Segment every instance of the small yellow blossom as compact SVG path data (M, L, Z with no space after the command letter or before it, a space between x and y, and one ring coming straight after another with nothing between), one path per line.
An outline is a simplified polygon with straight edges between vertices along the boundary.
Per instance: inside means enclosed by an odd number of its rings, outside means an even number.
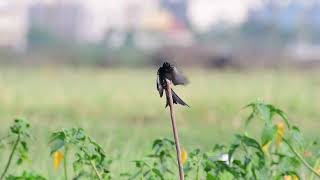
M284 180L299 180L299 178L295 175L285 175L284 178Z
M59 151L56 151L53 156L54 160L54 169L57 170L58 170L64 157L64 156L63 152Z
M269 156L269 149L271 142L271 141L262 146L262 149L264 153L268 156Z
M277 133L276 142L276 146L279 146L283 140L284 135L285 131L285 124L281 122L282 123L278 123L277 126Z
M320 166L319 166L316 171L320 174Z
M183 149L181 153L181 156L182 164L186 164L184 163L186 162L188 158L188 154L186 150Z
M292 180L292 177L289 175L285 175L283 179L286 180Z

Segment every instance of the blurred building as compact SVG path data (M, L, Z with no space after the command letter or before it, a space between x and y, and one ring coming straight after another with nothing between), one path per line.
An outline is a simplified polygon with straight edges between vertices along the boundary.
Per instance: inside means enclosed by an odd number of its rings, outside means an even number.
M12 49L16 51L22 51L25 49L26 45L27 21L26 17L27 9L27 3L23 0L1 0L0 3L0 48L7 48Z
M168 11L169 11L179 24L182 26L188 27L190 23L190 21L188 17L188 0L160 0L160 6Z
M316 1L309 2L305 1L295 0L289 1L286 3L279 1L272 0L265 3L266 5L255 8L249 10L248 17L248 22L255 25L263 27L267 26L271 26L279 29L284 32L290 32L292 33L297 32L301 34L306 33L312 33L320 30L320 2Z
M144 49L154 49L166 45L170 45L187 46L192 44L193 40L192 34L189 28L189 22L187 14L187 7L188 1L184 1L178 0L179 1L165 0L150 0L148 1L127 1L124 8L125 10L122 14L125 23L120 26L114 26L110 27L107 36L107 43L112 44L117 47L124 45L136 46L136 47Z
M74 1L54 1L49 3L40 1L31 5L28 12L29 29L30 39L31 43L41 41L41 40L48 41L56 41L56 40L75 43L76 42L80 42L86 40L86 31L85 20L85 12L84 8L81 3Z

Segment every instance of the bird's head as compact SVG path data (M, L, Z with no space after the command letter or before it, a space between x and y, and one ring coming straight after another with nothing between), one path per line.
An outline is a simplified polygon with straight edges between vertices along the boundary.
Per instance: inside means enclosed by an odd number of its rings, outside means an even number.
M163 68L168 69L166 68L171 68L171 64L168 62L164 62L162 66Z

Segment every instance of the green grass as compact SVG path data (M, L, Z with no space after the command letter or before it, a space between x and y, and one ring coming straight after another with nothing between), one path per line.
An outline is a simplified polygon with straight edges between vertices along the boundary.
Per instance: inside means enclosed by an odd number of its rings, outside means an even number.
M31 155L33 162L25 165L39 171L45 176L56 177L57 172L53 170L52 161L49 156L48 137L51 132L58 129L69 127L82 127L101 144L112 158L119 159L121 163L117 163L111 168L116 172L133 167L129 162L148 153L153 139L160 137L172 137L168 109L164 108L165 98L160 99L155 85L156 69L113 69L59 68L33 68L1 67L0 72L0 114L1 120L0 137L5 136L12 121L16 117L24 117L30 121L35 139L32 143ZM244 118L248 113L240 109L246 104L259 98L266 102L274 104L288 113L289 119L299 126L307 138L319 138L320 96L320 73L312 72L283 71L244 72L226 71L206 71L185 69L185 74L190 77L191 84L185 87L175 87L176 91L192 108L176 106L176 113L182 144L185 149L198 148L209 149L216 143L230 142L232 134L243 130ZM0 162L4 162L7 158L6 152L0 150ZM255 132L259 128L252 128ZM4 164L0 163L1 170Z

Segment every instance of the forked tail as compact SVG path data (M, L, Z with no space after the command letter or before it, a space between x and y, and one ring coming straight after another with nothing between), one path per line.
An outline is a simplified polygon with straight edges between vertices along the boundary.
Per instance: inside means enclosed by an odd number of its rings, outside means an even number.
M183 101L171 88L173 103L176 104L180 104L181 105L191 107ZM167 96L166 107L169 105L169 99Z

